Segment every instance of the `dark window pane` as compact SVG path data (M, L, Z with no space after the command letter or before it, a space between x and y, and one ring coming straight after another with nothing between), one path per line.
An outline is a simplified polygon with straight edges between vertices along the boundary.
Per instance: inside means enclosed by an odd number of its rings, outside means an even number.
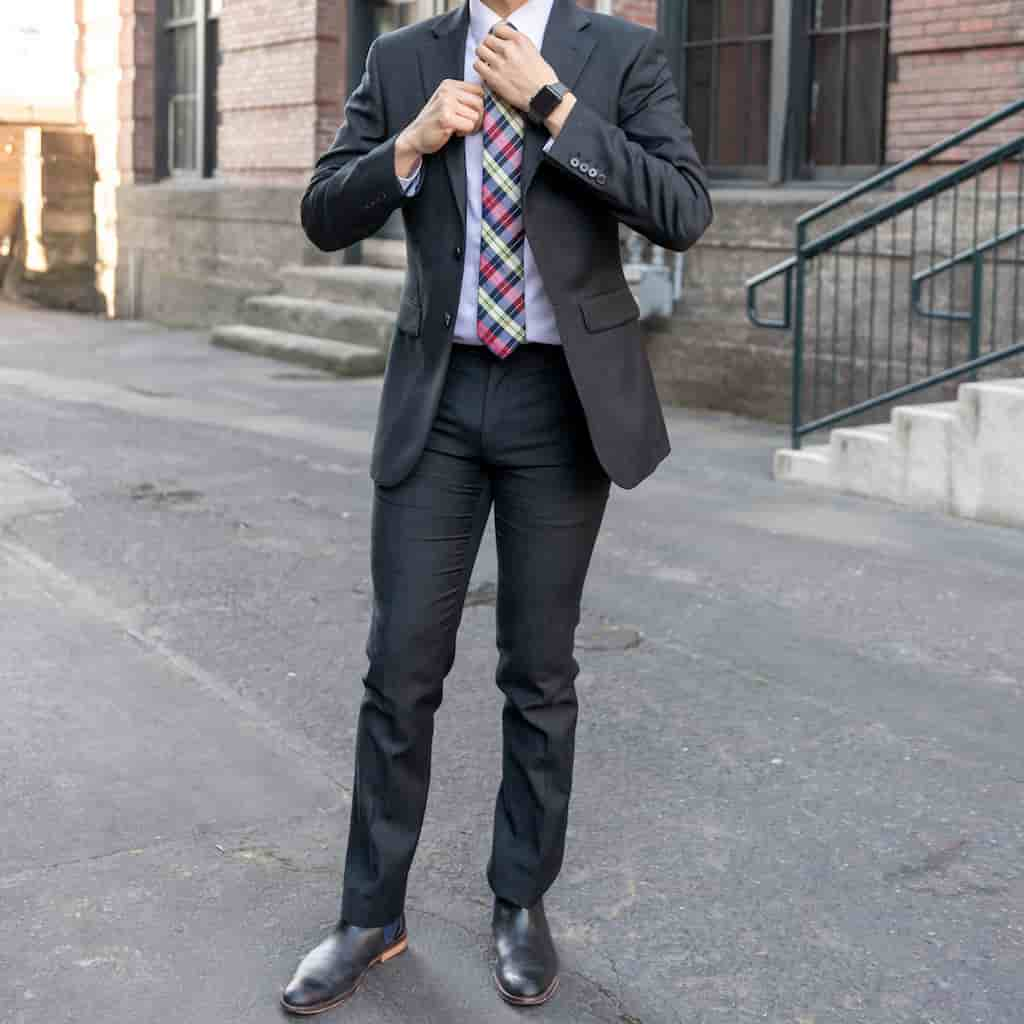
M712 56L710 47L696 47L688 50L686 65L686 120L694 135L695 145L701 158L706 161L711 160L710 129Z
M196 45L195 26L184 26L172 30L172 43L173 57L170 90L172 94L185 93L194 93L196 84Z
M845 112L845 142L844 163L873 165L880 162L881 106L881 89L879 83L884 80L883 42L884 34L880 31L861 31L848 34L848 64Z
M813 0L812 27L816 29L837 27L842 24L843 10L843 0Z
M747 127L747 152L744 162L749 165L767 165L768 158L771 86L771 63L772 47L770 42L750 44L748 51L751 72L749 113Z
M196 170L196 142L195 101L194 97L179 96L172 99L170 107L171 123L171 167L175 170Z
M849 6L848 23L852 25L860 24L877 23L885 21L885 0L849 0Z
M694 134L698 152L709 165L727 170L767 165L770 112L773 0L670 0L686 4L688 44L685 49L685 73L686 119ZM752 43L751 36L768 36L764 43Z
M212 175L217 166L218 79L219 19L211 18L207 20L205 92L204 164L203 173L208 176Z
M840 73L840 56L841 36L822 36L813 41L813 67L809 140L809 162L816 165L837 165L840 161L838 142L843 107L842 103Z
M722 37L742 37L746 31L746 20L745 16L746 0L719 0L719 11L720 21L718 35Z
M752 35L770 35L773 30L773 0L751 0L750 11L751 23L748 29Z
M691 0L687 12L687 37L689 41L700 41L712 38L714 23L714 0Z
M741 165L745 162L744 145L745 123L747 110L746 93L746 64L744 58L746 47L742 45L724 45L719 48L718 82L716 83L717 111L715 162L722 165Z

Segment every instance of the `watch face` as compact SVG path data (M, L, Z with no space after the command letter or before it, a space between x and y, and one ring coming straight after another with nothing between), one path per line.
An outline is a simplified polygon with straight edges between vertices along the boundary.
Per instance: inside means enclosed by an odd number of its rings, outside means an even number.
M567 89L561 82L556 84L544 86L533 98L530 104L531 111L542 120L548 117L561 101Z

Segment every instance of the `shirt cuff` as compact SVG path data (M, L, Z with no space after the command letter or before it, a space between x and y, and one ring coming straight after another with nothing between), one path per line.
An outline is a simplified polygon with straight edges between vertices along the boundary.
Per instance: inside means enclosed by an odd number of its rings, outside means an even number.
M543 146L543 151L548 151L555 141L555 136L549 136L549 137Z
M405 177L397 175L398 180L405 195L414 195L418 192L421 183L423 168L423 161L421 157L416 170L412 175Z

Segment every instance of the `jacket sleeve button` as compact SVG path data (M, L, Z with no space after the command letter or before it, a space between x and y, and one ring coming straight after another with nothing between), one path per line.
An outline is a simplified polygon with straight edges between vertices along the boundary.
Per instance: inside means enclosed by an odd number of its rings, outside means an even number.
M574 168L578 168L580 163L578 157L574 156L569 159L570 166Z
M446 328L450 327L452 323L452 317L450 313L444 313L444 324Z
M589 170L589 164L584 161L579 161L579 168L580 172L586 174Z
M591 166L588 171L588 176L591 178L596 178L599 173L597 169Z
M607 179L606 175L602 173L599 173L596 180L598 184L603 185L606 183Z
M454 257L459 260L463 259L464 255L464 249L460 246L456 246L454 250Z

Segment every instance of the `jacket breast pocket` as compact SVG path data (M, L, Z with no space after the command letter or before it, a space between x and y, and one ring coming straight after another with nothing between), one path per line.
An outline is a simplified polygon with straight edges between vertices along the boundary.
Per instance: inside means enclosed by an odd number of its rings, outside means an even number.
M400 331L411 336L417 336L421 333L422 321L422 312L420 303L415 295L409 294L403 294L400 300L397 315L397 326Z
M593 333L608 330L639 318L639 307L629 287L625 286L611 291L579 298L578 303L587 331Z

